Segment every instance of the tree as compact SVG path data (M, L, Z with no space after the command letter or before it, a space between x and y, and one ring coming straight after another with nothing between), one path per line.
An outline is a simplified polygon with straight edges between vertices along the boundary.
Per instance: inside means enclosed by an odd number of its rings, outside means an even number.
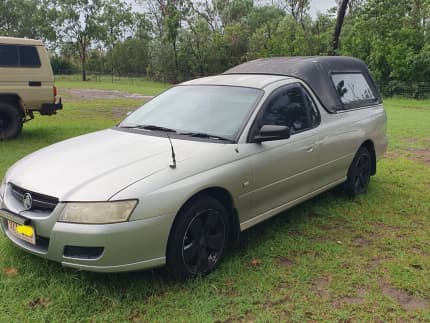
M52 41L56 41L56 35L52 24L56 19L56 9L46 0L0 0L0 34L8 36L34 38Z
M82 80L86 82L86 72L87 54L90 47L94 42L104 40L106 36L106 26L103 20L103 9L107 2L103 0L58 0L58 4L59 18L57 24L57 33L62 37L62 42L72 44L75 48L80 59L82 76Z
M303 28L305 28L305 26L303 22L305 17L307 16L309 11L310 5L310 1L308 0L282 0L282 5L285 10L293 16L294 20L298 23L300 23Z
M348 4L348 0L341 0L338 10L336 23L333 35L331 55L336 55L339 47L339 40L346 12L346 11Z

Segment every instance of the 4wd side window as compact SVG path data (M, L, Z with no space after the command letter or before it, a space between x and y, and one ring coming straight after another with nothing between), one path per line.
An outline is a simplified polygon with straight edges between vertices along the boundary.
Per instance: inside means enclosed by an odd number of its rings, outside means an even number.
M36 47L32 46L27 46L9 45L0 45L0 67L32 68L41 66L39 55Z
M17 46L13 45L0 45L0 66L5 67L14 67L18 66L19 61L18 59L18 55Z
M293 85L281 90L272 97L266 107L260 122L265 125L281 125L288 126L292 134L313 128L320 123L320 115L315 105L310 97L300 85Z
M40 67L41 65L40 59L36 48L32 46L19 46L20 64L21 67Z

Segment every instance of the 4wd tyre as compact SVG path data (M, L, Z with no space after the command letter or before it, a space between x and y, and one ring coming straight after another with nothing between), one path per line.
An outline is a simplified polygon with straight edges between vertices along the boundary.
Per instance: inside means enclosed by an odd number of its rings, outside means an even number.
M208 196L200 196L193 200L178 214L170 235L167 251L167 268L170 274L176 279L181 280L205 275L214 270L219 264L224 254L229 236L228 215L226 208L217 200Z
M371 167L371 156L367 148L363 147L360 147L355 156L350 166L348 171L347 180L345 183L345 191L348 196L353 197L366 192L370 181Z
M23 124L21 114L19 110L14 106L8 103L0 103L0 140L11 139L16 138L21 133Z

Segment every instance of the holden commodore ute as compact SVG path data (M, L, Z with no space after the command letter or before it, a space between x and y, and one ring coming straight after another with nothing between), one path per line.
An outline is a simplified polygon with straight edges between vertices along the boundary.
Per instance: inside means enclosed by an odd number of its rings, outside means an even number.
M366 192L371 176L376 174L377 162L387 149L386 116L377 87L365 64L354 57L281 57L255 60L235 67L220 75L191 80L170 88L135 111L114 127L63 141L40 150L20 160L7 171L0 188L0 220L2 231L13 244L31 253L77 269L102 272L118 272L138 270L166 265L171 274L178 279L190 278L209 273L219 265L230 241L237 238L241 232L277 214L332 188L341 186L347 196L353 197Z

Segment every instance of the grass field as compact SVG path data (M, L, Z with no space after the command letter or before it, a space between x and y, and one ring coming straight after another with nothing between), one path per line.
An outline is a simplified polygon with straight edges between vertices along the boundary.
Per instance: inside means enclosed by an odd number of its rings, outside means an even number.
M66 88L70 89L75 88L86 88L104 90L117 90L148 95L154 95L169 87L171 85L152 81L142 78L115 77L114 79L108 76L100 76L96 77L89 75L89 81L83 83L80 79L80 75L61 75L56 77L56 85L61 88Z
M122 274L96 274L64 269L60 265L28 254L14 247L1 235L0 244L0 322L43 321L59 322L66 321L98 322L117 321L183 322L318 321L430 321L430 101L391 99L385 102L389 120L390 147L387 156L379 162L377 176L373 177L368 194L352 200L328 192L243 233L241 240L231 248L219 269L208 277L184 283L177 283L170 280L162 270ZM140 105L142 100L130 99L74 98L66 89L61 89L66 99L64 111L53 117L39 117L25 126L23 135L19 140L0 143L0 177L14 161L37 149L72 136L112 126L128 111ZM79 84L60 81L59 86L79 88ZM165 86L154 84L154 94ZM110 85L99 84L98 89L110 89ZM132 88L135 92L149 94L149 91Z

